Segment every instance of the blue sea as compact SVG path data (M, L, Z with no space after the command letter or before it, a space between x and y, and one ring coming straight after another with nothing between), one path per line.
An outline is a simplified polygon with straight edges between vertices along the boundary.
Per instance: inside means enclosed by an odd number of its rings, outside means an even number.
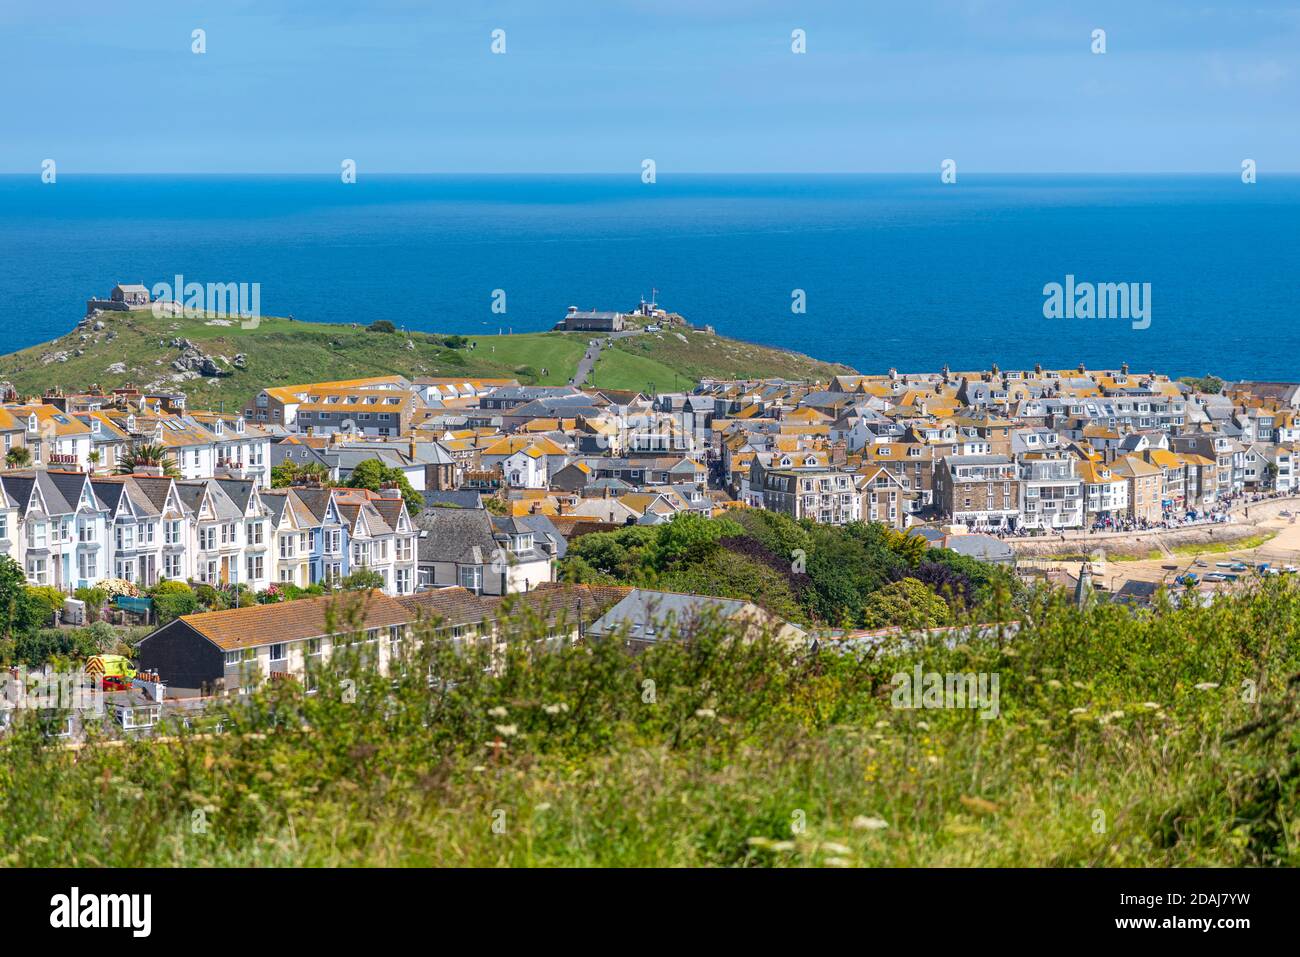
M0 313L0 353L64 334L81 317L87 297L106 294L115 282L169 283L177 272L190 281L260 283L262 313L311 321L368 322L384 317L410 329L473 334L549 329L569 307L629 310L656 288L659 304L719 333L803 351L867 371L1044 366L1114 366L1229 377L1300 378L1296 288L1300 273L1300 177L1266 176L1248 186L1235 176L962 175L957 185L940 185L937 176L662 175L651 186L632 176L361 176L355 185L317 176L60 176L53 186L33 175L0 177ZM1045 319L1044 285L1077 281L1151 283L1151 323L1144 330L1123 319ZM496 289L506 292L506 314L491 311ZM795 289L805 292L806 313L790 310Z

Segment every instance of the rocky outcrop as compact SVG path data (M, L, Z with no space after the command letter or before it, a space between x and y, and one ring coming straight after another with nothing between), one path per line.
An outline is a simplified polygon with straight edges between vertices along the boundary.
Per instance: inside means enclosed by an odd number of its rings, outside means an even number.
M229 361L220 356L216 357L206 354L188 339L179 337L171 339L168 345L181 351L180 356L170 364L178 373L209 378L227 377L232 374Z

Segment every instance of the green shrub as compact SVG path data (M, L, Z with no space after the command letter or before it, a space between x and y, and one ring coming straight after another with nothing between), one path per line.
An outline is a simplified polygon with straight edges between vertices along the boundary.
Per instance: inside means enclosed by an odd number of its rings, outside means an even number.
M174 579L165 579L155 584L148 592L152 596L175 594L194 594L191 586L185 581Z
M26 592L28 600L36 611L42 624L47 625L52 623L54 614L61 611L66 595L60 590L51 586L28 586Z
M203 609L211 611L224 610L230 606L226 593L207 583L198 583L193 587L193 592L199 604Z
M161 625L182 616L192 614L199 610L199 597L188 589L183 592L166 592L153 596L153 605L157 623Z
M17 638L15 644L15 658L21 663L35 669L52 663L57 659L85 659L99 650L93 637L84 629L43 628Z
M951 623L951 610L947 602L915 578L904 578L881 588L868 596L863 605L862 626L873 629L891 626L900 626L907 629L920 629L933 628Z

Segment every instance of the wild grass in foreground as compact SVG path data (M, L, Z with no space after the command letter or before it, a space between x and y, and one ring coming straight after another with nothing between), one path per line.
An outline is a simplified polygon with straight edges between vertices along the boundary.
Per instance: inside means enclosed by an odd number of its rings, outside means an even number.
M429 639L405 660L402 678L382 679L342 654L311 696L293 683L275 683L244 708L231 708L225 733L68 750L51 744L22 719L0 744L0 861L8 865L526 865L664 866L913 865L1297 865L1300 723L1300 589L1270 581L1251 594L1222 598L1209 608L1164 606L1148 614L1107 606L1081 611L1051 596L1033 595L1014 611L1024 626L1014 638L996 633L853 653L795 651L764 642L743 646L710 626L634 657L612 642L548 650L533 622L516 622L513 639L498 649L457 649L449 642ZM896 708L895 675L922 671L998 676L997 718L971 708Z

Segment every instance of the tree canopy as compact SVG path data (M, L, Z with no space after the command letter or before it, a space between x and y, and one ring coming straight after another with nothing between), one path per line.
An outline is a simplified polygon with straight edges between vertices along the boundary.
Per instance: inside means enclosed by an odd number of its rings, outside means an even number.
M686 512L659 526L629 526L613 531L587 534L573 540L559 570L562 579L577 582L633 585L752 600L791 621L846 627L879 627L878 623L943 622L971 612L992 598L998 587L1015 594L1022 587L1007 570L931 546L923 539L874 522L832 526L796 522L778 513L756 510L710 519ZM872 597L887 589L884 596L872 602Z

